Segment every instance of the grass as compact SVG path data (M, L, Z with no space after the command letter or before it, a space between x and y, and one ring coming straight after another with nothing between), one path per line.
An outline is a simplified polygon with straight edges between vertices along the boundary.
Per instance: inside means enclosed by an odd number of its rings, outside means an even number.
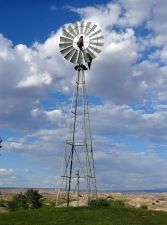
M40 209L20 211L11 212L7 213L0 213L0 225L167 225L167 213L160 211L151 211L144 209L127 208L121 204L113 203L108 207L100 208L96 207L92 207L88 208L87 207L73 208L55 208L51 206L45 206Z

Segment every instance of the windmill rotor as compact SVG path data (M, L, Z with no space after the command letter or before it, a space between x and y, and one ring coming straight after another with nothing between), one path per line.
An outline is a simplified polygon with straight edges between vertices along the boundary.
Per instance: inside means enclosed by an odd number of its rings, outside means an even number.
M103 46L103 37L101 29L96 25L90 22L81 21L73 24L68 25L68 27L63 29L62 35L60 37L60 41L59 45L60 51L64 58L74 64L79 65L83 65L86 63L90 63L93 58L94 60L101 51ZM82 47L79 47L78 43L81 38L82 36L83 42Z

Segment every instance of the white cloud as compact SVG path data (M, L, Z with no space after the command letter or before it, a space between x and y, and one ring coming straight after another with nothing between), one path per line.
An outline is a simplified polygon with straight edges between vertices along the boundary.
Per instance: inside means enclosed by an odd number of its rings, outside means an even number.
M108 153L104 153L100 152L100 154L99 158L96 158L96 166L98 173L98 181L100 188L104 188L110 190L135 190L158 189L166 186L167 178L165 172L167 168L166 160L160 158L155 155L150 154L146 154L142 152L131 152L113 151ZM97 153L97 157L98 155L99 153Z
M46 85L50 85L52 81L52 80L51 76L47 73L43 73L45 74L42 74L39 76L34 75L25 79L25 80L20 81L17 86L19 88L37 87L39 86Z
M164 49L156 55L156 62L152 62L144 58L155 56L151 49L149 54L148 49L152 47L154 38L151 30L147 32L147 37L144 33L137 37L135 28L138 26L148 26L142 23L145 21L154 20L154 15L152 18L152 12L155 8L157 4L154 0L147 2L137 0L133 1L129 0L120 0L117 5L111 2L104 6L86 7L72 10L76 12L84 19L98 23L102 26L104 35L104 47L97 60L93 61L92 68L87 78L89 94L98 96L104 99L111 99L115 102L120 104L125 103L133 103L142 102L148 99L150 100L152 93L156 101L162 101L162 96L164 97L166 93L163 87L161 80L166 80L166 77L159 63L161 60L165 61L166 50ZM111 7L115 7L118 9L117 14L113 9L113 14L117 16L116 21L109 19L111 11L108 9ZM101 16L103 16L104 20L101 20ZM116 29L113 25L117 25ZM104 15L108 13L106 17ZM108 29L109 25L111 29Z
M14 184L13 182L15 181L16 177L15 170L12 168L6 168L2 167L4 168L0 168L0 186L4 186L3 187L10 185L8 184Z
M134 135L146 140L153 142L167 141L167 136L166 132L167 128L167 112L163 110L157 112L151 113L146 113L140 110L135 110L127 105L119 105L121 106L111 104L110 102L106 104L97 106L90 108L91 116L91 121L92 127L94 134L103 135L123 134L124 135ZM103 123L99 123L100 120Z
M114 105L109 102L104 105L90 107L90 114L93 136L93 145L98 182L99 188L110 189L144 189L165 187L166 177L165 173L166 169L166 160L155 154L156 152L154 149L154 155L150 145L147 152L141 148L135 149L129 149L128 145L122 141L116 142L110 137L115 134L129 136L133 144L133 137L139 137L144 140L149 140L159 145L161 140L166 142L167 138L166 134L167 126L166 127L167 113L161 110L155 113L147 114L140 110L136 111L128 105ZM22 138L14 138L5 143L3 149L9 151L20 152L23 158L36 162L45 167L49 165L50 168L54 169L55 175L60 175L60 170L61 160L63 156L65 137L67 133L67 129L61 128L55 130L43 129L27 135ZM61 116L62 112L57 111L53 112L54 116ZM38 179L33 185L38 185ZM29 181L31 183L34 178L33 176ZM46 176L44 174L43 180L44 182ZM53 184L50 179L49 185Z
M145 1L143 0L119 0L120 3L122 7L125 12L120 20L120 24L128 26L136 26L140 25L146 20L150 19L152 15L152 10L155 5L155 3L158 1L154 0Z
M92 69L87 79L88 83L88 90L90 90L90 94L104 98L112 99L117 102L128 102L136 100L141 98L141 93L143 88L142 84L136 82L134 77L132 76L133 70L132 64L134 64L137 58L138 48L136 41L136 37L135 37L133 29L128 29L124 32L118 33L115 31L110 32L107 37L106 43L102 53L97 61L98 62L94 61L92 65Z
M11 168L0 168L0 176L5 176L10 175L14 173L14 170Z
M109 3L105 6L98 5L94 7L92 6L85 7L81 8L75 8L71 7L70 10L75 12L79 14L82 18L83 19L88 21L88 20L95 23L99 23L103 28L110 27L112 27L118 21L121 11L119 4L115 4L111 2L112 3Z
M69 65L64 63L64 60L61 56L58 49L59 35L60 30L58 33L53 34L42 44L36 43L31 47L21 44L14 46L11 41L1 35L0 38L0 50L1 48L0 65L1 69L0 74L0 108L1 106L0 118L1 128L23 129L24 126L26 130L27 129L33 129L33 127L38 126L33 117L31 112L35 108L39 108L41 99L48 97L48 92L60 91L67 92L69 91L68 85L71 81L71 77L74 76L72 72L67 76L63 68L67 69ZM51 112L47 111L46 116L51 122ZM21 120L22 117L25 120Z
M167 1L157 0L152 11L152 17L148 22L148 27L152 29L154 32L154 36L153 40L154 44L161 46L165 44L166 46L166 41L167 23L167 19L166 10L165 10L167 6Z
M160 188L165 187L167 178L165 172L167 168L166 159L161 158L157 155L152 153L146 153L141 150L136 152L134 148L133 151L124 150L126 146L125 146L120 143L116 143L110 138L102 138L102 136L95 136L94 141L94 154L97 178L97 181L99 189L124 190L129 189L133 190L140 189L149 189ZM24 143L22 143L22 155L23 159L27 159L40 164L42 168L49 167L52 171L57 177L60 173L61 160L63 156L64 138L65 130L53 131L55 130L42 130L34 133L38 138L34 142L30 143L25 139ZM33 184L33 186L39 186L39 184L46 187L48 185L54 185L55 178L51 174L49 178L46 174L41 175L33 174L32 170L27 172L26 168L24 176L24 181L28 185ZM21 181L23 181L23 173L20 178L18 171L15 175L15 182L20 185ZM15 139L14 142L19 142L19 139ZM11 173L14 170L10 170ZM17 149L20 151L20 148Z
M36 109L33 109L31 113L33 117L37 120L39 119L41 122L43 119L43 123L49 123L57 125L60 127L63 126L64 120L65 122L64 115L60 109L56 109L48 111L43 110L38 108L34 108Z
M118 30L114 28L111 30L112 25L119 25L120 18L126 20L135 16L131 11L143 12L142 19L137 18L136 24L140 23L149 14L150 10L154 5L154 0L146 4L145 11L142 10L143 4L136 0L136 5L130 0L118 2L117 4L109 3L105 6L88 7L72 10L78 13L87 20L93 19L103 27L105 38L105 45L103 51L92 65L92 68L87 78L88 89L88 93L106 99L111 99L115 102L120 104L141 102L150 97L146 95L154 92L154 97L158 100L164 100L166 94L165 85L166 79L165 72L160 68L158 64L145 61L138 64L136 62L141 56L141 50L144 44L141 47L141 41L136 36L134 29L127 26L127 28ZM47 97L48 92L56 90L68 94L72 87L71 82L74 73L72 64L65 62L59 52L58 45L61 29L56 33L52 33L50 37L43 43L35 42L31 48L21 44L13 46L11 41L5 38L1 34L0 41L0 46L2 55L0 62L1 67L0 76L0 106L4 109L1 113L2 122L2 126L9 127L9 124L15 127L14 121L18 118L26 118L24 123L16 121L16 124L23 127L26 123L30 126L30 121L35 121L31 112L36 108L40 108L40 100ZM165 60L165 49L158 54ZM123 6L127 11L120 11ZM106 29L109 25L111 29Z

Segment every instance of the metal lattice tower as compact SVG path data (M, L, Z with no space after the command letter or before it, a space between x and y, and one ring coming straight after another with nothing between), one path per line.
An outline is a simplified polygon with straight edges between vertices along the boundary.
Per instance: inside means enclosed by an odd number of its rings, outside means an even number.
M88 22L81 22L68 26L63 32L63 36L60 37L60 51L66 59L75 64L76 76L73 94L68 122L68 134L65 142L65 146L62 169L62 172L60 180L56 203L57 206L65 202L67 207L70 205L70 201L75 197L77 200L77 204L79 207L81 201L87 202L91 199L97 197L97 192L95 170L92 143L92 139L88 106L85 78L85 70L87 70L85 65L87 62L89 69L92 60L102 50L99 48L103 46L102 40L103 38L101 31L98 26Z

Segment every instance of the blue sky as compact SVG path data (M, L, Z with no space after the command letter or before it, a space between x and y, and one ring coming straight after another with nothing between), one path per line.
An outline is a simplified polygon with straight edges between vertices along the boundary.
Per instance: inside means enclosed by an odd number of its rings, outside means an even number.
M15 44L23 43L29 45L36 41L44 42L51 32L62 26L63 24L76 21L80 19L79 15L73 13L68 10L68 6L73 7L84 7L88 5L104 4L109 1L82 1L84 0L78 1L50 1L52 0L47 1L43 0L43 1L38 0L34 1L24 1L18 0L16 1L9 0L5 1L1 1L0 14L0 22L1 32L7 37Z
M58 45L62 27L67 24L82 20L90 21L99 25L103 31L105 44L102 52L92 65L90 72L86 75L89 98L90 112L97 175L98 189L125 190L167 188L167 176L165 172L167 168L167 93L166 88L167 74L167 37L167 19L164 2L160 0L151 0L146 2L142 0L88 1L9 1L0 1L0 125L0 136L4 139L0 157L0 187L55 187L57 178L60 174L60 163L63 153L66 130L66 119L69 111L70 97L72 93L74 74L73 65L65 61L59 52Z

